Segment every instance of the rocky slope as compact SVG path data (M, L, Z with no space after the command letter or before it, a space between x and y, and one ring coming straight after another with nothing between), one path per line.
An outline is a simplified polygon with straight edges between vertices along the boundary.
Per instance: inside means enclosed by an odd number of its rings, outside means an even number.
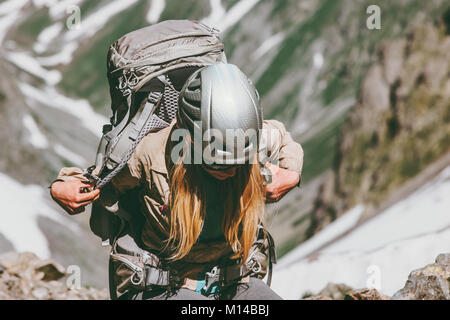
M51 260L41 260L32 253L18 253L12 252L0 255L0 300L103 300L108 299L108 293L106 289L101 290L77 286L77 279L72 279L76 273L71 274L55 261ZM436 258L436 262L425 267L411 272L408 280L404 287L395 294L392 298L386 295L381 294L375 289L353 289L343 284L337 284L329 283L318 295L306 294L301 298L308 300L430 300L450 300L450 254L441 254Z
M435 263L431 264L419 269L412 271L404 287L397 292L391 297L380 293L375 289L353 289L344 284L338 284L330 283L316 295L307 294L302 298L308 300L399 300L450 300L450 254L440 254L436 259Z
M340 140L340 151L335 173L322 187L315 205L313 223L309 231L312 234L353 206L362 203L366 205L366 216L373 214L380 205L408 181L415 177L431 164L443 157L450 149L450 36L445 23L440 22L435 25L429 23L419 26L408 32L407 37L388 42L381 47L377 61L372 65L362 83L360 97L343 128Z
M92 288L82 287L75 278L71 279L77 273L69 274L63 267L53 260L41 260L35 254L28 252L21 253L12 252L0 255L0 300L104 300L109 298L109 294L106 289L100 290Z
M441 254L436 259L435 263L428 265L423 268L415 270L410 274L404 288L403 288L394 294L393 299L402 300L432 300L436 299L443 300L450 300L450 254Z
M375 287L386 295L393 296L406 282L410 272L435 260L439 253L450 251L450 216L447 211L450 206L450 167L448 163L450 156L443 158L447 164L443 169L439 169L437 175L430 180L430 172L424 172L412 181L412 188L408 183L401 198L397 198L394 202L383 208L372 218L364 220L365 205L358 205L332 222L312 237L280 258L274 269L272 287L286 299L297 299L307 292L320 292L328 282L343 283L354 288Z

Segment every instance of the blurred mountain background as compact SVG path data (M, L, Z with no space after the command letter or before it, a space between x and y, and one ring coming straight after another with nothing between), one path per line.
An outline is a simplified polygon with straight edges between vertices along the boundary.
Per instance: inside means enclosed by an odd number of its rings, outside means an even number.
M104 288L107 282L107 249L100 246L100 240L89 232L88 215L69 217L51 201L47 188L62 166L86 167L93 163L102 125L107 122L110 115L108 83L106 77L106 55L109 45L127 32L167 19L196 19L215 27L221 31L228 60L243 69L255 83L262 99L265 116L284 122L295 140L302 144L305 154L301 188L293 190L281 201L268 207L270 216L268 224L277 244L277 251L282 263L278 266L279 292L286 292L282 279L289 279L302 270L301 280L288 297L299 297L307 290L319 290L326 280L341 280L335 271L305 280L325 247L344 241L342 247L333 253L367 252L388 245L401 249L411 244L399 242L410 239L424 243L419 236L433 234L419 261L413 259L414 251L400 256L397 250L374 261L366 253L364 263L350 264L362 256L329 257L322 259L324 265L354 266L340 271L355 287L365 282L367 265L397 262L393 258L402 256L402 269L395 274L403 284L412 268L431 263L440 252L449 251L450 207L448 167L450 160L450 2L443 0L420 1L312 0L202 0L192 1L159 0L9 0L0 2L0 198L6 206L2 210L0 224L0 253L11 251L31 251L43 258L51 257L65 265L81 266L83 284ZM381 29L369 29L367 8L375 3L381 10ZM373 239L362 249L345 245L346 237L348 243L365 243L361 239ZM355 237L355 232L371 226L372 230ZM380 216L383 223L374 224Z

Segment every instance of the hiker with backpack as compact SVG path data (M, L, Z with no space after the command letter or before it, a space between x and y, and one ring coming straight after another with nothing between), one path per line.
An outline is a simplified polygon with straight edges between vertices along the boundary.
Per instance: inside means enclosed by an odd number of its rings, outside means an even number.
M185 50L178 62L171 59L169 65L161 63L162 72L154 72L152 77L133 79L124 70L127 85L122 85L124 79L110 79L112 102L118 95L113 89L130 90L113 109L114 116L99 146L99 162L87 170L76 168L63 168L55 182L51 186L51 195L70 215L82 212L85 206L92 203L91 229L112 247L109 266L111 299L280 299L261 279L266 276L270 284L271 266L276 261L273 240L264 226L264 203L277 201L300 183L303 153L299 144L294 141L281 123L274 120L263 120L258 93L249 79L235 66L224 62L223 52L214 48L209 52L202 48L204 56L186 54L186 38L202 32L204 37L209 37L208 46L215 46L211 39L217 39L209 28L192 21L169 21L151 27L153 32L141 29L123 37L114 44L108 56L110 62L132 64L136 69L136 60L113 57L121 51L120 45L126 44L128 54L133 46L133 40L139 39L139 59L143 60L141 36L152 34L159 28L154 45L160 46L166 41L176 41ZM178 64L176 68L170 68L170 63ZM235 135L227 134L231 128ZM182 55L182 51L172 51Z

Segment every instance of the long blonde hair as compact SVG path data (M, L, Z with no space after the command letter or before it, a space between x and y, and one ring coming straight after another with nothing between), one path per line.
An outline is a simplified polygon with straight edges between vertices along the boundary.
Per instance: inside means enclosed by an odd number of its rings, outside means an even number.
M231 259L242 258L241 263L245 262L251 247L255 240L258 224L263 224L265 195L263 182L260 172L260 167L257 161L253 161L253 164L248 164L237 168L234 176L221 182L225 196L224 211L222 229L226 239L234 253ZM205 183L202 183L202 169L200 165L183 164L180 160L171 169L169 206L170 210L170 231L166 249L170 249L170 260L178 260L187 255L197 240L202 230L206 209L206 196Z

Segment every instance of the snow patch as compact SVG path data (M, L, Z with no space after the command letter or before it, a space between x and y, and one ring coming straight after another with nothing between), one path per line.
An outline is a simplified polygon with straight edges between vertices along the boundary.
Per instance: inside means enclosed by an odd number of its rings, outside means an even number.
M450 166L444 170L434 179L423 186L412 195L390 207L381 214L375 217L355 230L347 237L324 249L324 253L337 253L345 251L364 251L373 250L379 247L405 239L418 236L425 233L431 233L446 227L450 227ZM450 242L447 247L450 251Z
M217 28L223 33L225 33L227 29L233 26L253 8L260 0L241 0L234 5L226 14L223 18L213 26Z
M267 39L256 49L252 55L252 60L257 60L263 56L273 48L283 41L285 36L283 32L281 32L272 36Z
M157 23L159 20L160 16L164 10L166 5L165 0L151 0L149 9L146 16L146 20L151 24Z
M23 52L9 52L6 56L7 59L21 69L45 81L49 85L55 85L63 78L60 72L56 70L48 70L42 67L38 61L34 58L27 54Z
M21 252L28 251L33 252L42 258L50 258L50 252L47 239L38 226L38 220L39 216L47 217L69 228L76 233L80 233L81 229L77 224L62 215L49 205L45 199L45 195L48 190L36 185L23 185L3 173L0 173L0 201L2 204L2 217L0 225L0 233L5 236L7 240L13 244L15 250Z
M222 20L226 13L226 11L223 7L221 3L221 0L210 0L209 3L210 3L211 11L209 16L201 20L201 22L209 26L215 26L220 23L221 19Z
M94 134L99 137L101 136L101 129L104 124L110 122L107 118L95 112L87 100L77 100L69 98L61 94L53 87L47 87L42 90L34 87L26 83L20 83L19 88L25 96L50 107L56 108L72 115L80 120L82 124Z
M318 249L329 242L348 231L357 224L364 210L363 205L358 205L345 214L340 218L334 221L327 226L313 237L309 239L288 253L281 259L277 265L277 268L283 268L294 262L299 260Z
M40 131L38 126L32 116L28 114L27 114L23 117L22 121L25 128L27 129L30 134L29 140L30 144L39 149L44 149L48 148L49 144L49 143L45 135Z
M36 59L40 64L42 66L47 67L51 67L56 66L62 64L62 65L66 65L72 62L72 58L74 53L77 49L79 45L75 42L71 42L64 45L61 51L56 54L51 56L41 57L36 58Z
M324 60L323 54L320 52L315 52L313 56L313 64L316 69L320 69L323 66Z
M368 268L375 265L380 272L380 292L391 296L404 286L411 271L431 264L440 253L449 252L450 228L442 232L426 235L412 239L393 243L376 251L363 253L354 252L322 254L312 261L304 260L289 267L278 270L276 264L274 271L272 283L272 289L285 299L298 299L308 292L316 294L330 282L335 283L343 283L357 289L369 287L368 281L373 275Z
M0 20L0 45L1 45L6 35L11 27L17 22L20 17L21 13L21 9L28 3L28 0L10 0L0 4L0 16L3 16Z
M8 0L10 1L5 1L0 4L0 16L3 15L5 15L21 9L24 5L28 3L28 0Z
M36 53L40 54L46 51L50 43L60 34L61 34L63 28L63 24L60 22L58 22L44 29L39 35L37 39L37 41L34 45L33 48Z
M113 16L130 7L138 1L136 0L116 0L103 7L96 12L92 14L87 17L81 19L79 28L74 28L68 31L65 35L65 41L70 42L77 39L84 39L89 38L97 33Z
M274 269L273 289L285 299L297 299L307 292L317 293L329 282L344 283L355 288L367 287L369 278L368 268L375 265L379 268L381 285L380 291L385 294L392 295L404 286L410 271L433 263L438 254L450 251L450 196L450 167L448 167L435 178L407 197L357 228L341 239L319 251L316 257L311 260L304 258L304 252L309 244L301 244L290 256L286 256L287 262L295 261L294 252L298 252L298 262L287 264L283 257ZM324 237L319 234L310 240L320 242L320 237ZM347 213L336 221L346 218Z

